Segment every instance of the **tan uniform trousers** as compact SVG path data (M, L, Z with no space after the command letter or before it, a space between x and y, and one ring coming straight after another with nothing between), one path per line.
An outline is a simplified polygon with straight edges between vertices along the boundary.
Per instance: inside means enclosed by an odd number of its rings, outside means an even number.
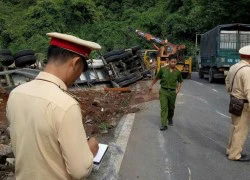
M156 74L156 69L155 68L151 68L150 71L151 75L151 79L154 79Z
M250 122L250 110L249 105L250 104L246 103L244 105L243 111L241 116L236 116L232 114L231 119L232 119L231 130L229 138L229 141L227 149L228 159L233 160L237 160L241 158L241 153L243 149L244 144L248 135L249 126Z

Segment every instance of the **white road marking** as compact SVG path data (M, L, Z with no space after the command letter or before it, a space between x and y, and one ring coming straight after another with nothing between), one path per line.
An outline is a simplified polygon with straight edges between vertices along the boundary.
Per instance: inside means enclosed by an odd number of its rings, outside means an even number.
M191 172L190 168L188 168L189 176L189 180L191 180Z
M158 135L158 139L160 148L163 154L166 158L165 159L165 171L164 171L166 175L166 180L171 180L170 169L169 165L169 161L167 157L166 147L166 143L163 135L159 130Z
M177 102L177 104L181 105L185 103L183 102Z
M191 81L200 85L205 85L203 84L193 80L191 80Z
M201 135L209 139L221 147L224 147L222 148L226 147L226 144L224 144L221 142L222 143L218 142L210 137L200 132Z
M228 116L216 110L216 113L222 116L230 119L231 117Z
M215 89L211 89L215 92L219 92Z
M209 104L207 103L209 102L204 99L200 97L192 95L193 94L185 94L186 97L187 96L194 98L194 99L199 100L207 104ZM178 95L183 96L184 96L184 94L181 93Z
M200 97L198 97L199 100L207 104L209 103L204 99Z
M125 120L119 135L115 144L111 144L110 147L111 155L109 163L109 169L107 173L105 174L103 179L116 180L117 180L119 176L119 172L124 156L131 131L134 121L135 117L135 113L130 113L132 114L128 114Z

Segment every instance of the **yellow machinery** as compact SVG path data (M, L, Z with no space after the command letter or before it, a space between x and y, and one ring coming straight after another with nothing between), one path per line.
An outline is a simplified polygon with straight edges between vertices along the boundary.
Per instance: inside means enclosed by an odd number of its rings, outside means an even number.
M145 50L144 57L144 61L146 65L147 69L150 69L150 66L152 63L155 64L156 68L156 72L158 72L161 67L168 65L168 61L165 59L167 58L166 56L160 57L159 52L159 50ZM179 60L177 63L177 64L176 68L181 71L182 75L184 79L189 78L189 79L191 78L192 68L192 57L186 58L188 59L182 58L185 60L181 61Z
M148 41L153 42L153 47L154 45L155 50L146 50L144 56L144 60L146 64L148 69L150 69L151 64L152 65L156 68L156 72L158 72L161 66L168 65L168 60L167 62L168 57L172 54L175 54L177 58L177 69L179 69L182 73L183 78L191 78L192 66L192 56L187 59L185 57L186 48L185 45L176 45L167 41L167 39L164 40L154 36L148 33L143 32L139 30L135 30L135 33L140 37ZM160 45L159 48L156 44Z
M178 62L176 68L181 71L182 75L184 79L188 78L189 79L191 78L192 68L192 57L188 57L190 58L184 60L184 63L182 63Z

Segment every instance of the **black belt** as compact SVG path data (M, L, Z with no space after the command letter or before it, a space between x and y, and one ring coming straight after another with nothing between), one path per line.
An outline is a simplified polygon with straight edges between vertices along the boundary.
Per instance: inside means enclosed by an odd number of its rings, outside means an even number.
M170 91L176 91L176 89L167 88L161 87L162 89Z
M249 103L249 101L245 99L244 98L244 103Z

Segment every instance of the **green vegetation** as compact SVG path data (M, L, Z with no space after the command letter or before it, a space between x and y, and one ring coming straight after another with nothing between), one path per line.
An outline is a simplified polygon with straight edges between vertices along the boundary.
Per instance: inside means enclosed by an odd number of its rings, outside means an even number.
M107 131L108 131L108 130L110 126L108 123L104 122L103 122L99 125L99 129L104 132Z
M162 38L166 38L171 42L177 44L183 43L187 45L191 54L194 52L193 50L196 32L202 33L210 29L219 24L236 23L249 23L250 12L247 7L249 7L250 0L227 1L219 0L121 0L105 0L107 1L99 0L0 0L0 48L9 48L14 53L22 49L32 49L39 53L45 53L48 43L48 38L45 34L48 32L54 32L69 33L88 40L95 41L102 45L104 52L115 49L125 48L140 44L145 48L152 48L151 44L137 37L134 32L129 30L129 27L136 28Z

